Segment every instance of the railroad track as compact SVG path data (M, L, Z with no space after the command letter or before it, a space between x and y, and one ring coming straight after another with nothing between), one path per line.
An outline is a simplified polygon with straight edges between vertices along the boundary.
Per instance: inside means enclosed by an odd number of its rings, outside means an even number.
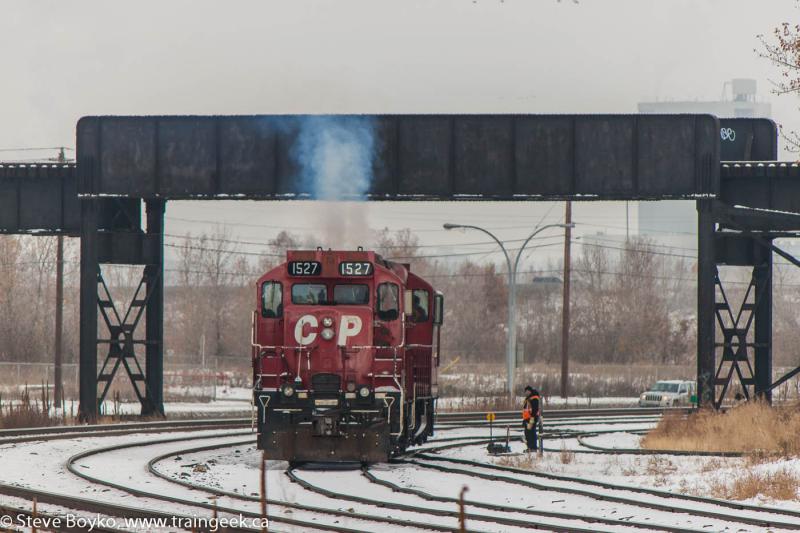
M370 506L376 512L391 510L425 516L446 517L452 519L450 524L438 524L400 519L371 518L382 523L403 527L417 527L425 530L442 531L452 531L456 526L455 521L459 515L458 510L451 508L438 508L430 506L430 499L424 506L399 503L393 498L379 499L351 494L338 490L327 489L304 479L302 471L290 466L284 473L292 480L306 490L338 502L343 501ZM533 528L554 531L586 532L598 530L576 525L575 515L541 513L526 509L515 511L510 514L525 515L520 518L509 517L509 509L494 508L490 510L503 512L506 516L467 512L465 517L480 529L482 524L490 524L501 527L501 531L517 528L527 531ZM245 496L182 480L175 479L159 471L156 465L173 457L177 454L189 454L203 452L221 448L220 444L185 450L159 456L151 460L148 466L151 473L163 479L197 490L204 490L229 497L257 502L259 498ZM463 445L464 438L452 438L444 440L463 442L451 442L443 446L427 447L432 451L455 447ZM541 520L542 516L573 520L570 525L551 523ZM297 508L297 504L270 499L270 506L275 505ZM587 517L579 516L584 525L604 522ZM607 521L623 528L630 529L630 524L620 521ZM366 470L358 470L362 475L367 476ZM482 444L488 440L483 436Z
M395 519L388 517L340 509L340 500L332 499L332 506L309 505L278 499L270 498L269 507L273 511L267 514L271 523L285 526L302 527L304 531L308 529L348 533L358 531L367 531L375 527L397 526L413 530L425 530L452 531L449 527L438 528L434 525L419 521ZM255 444L252 437L245 440L235 440L196 447L182 448L145 460L148 474L172 485L176 485L189 489L183 493L199 494L203 497L224 497L228 503L223 506L217 505L217 509L229 513L238 513L251 518L257 518L261 515L250 508L260 505L260 497L205 486L166 476L159 472L154 465L169 458L179 457L186 454L222 448L229 448ZM123 484L79 470L81 461L93 456L123 451L131 453L134 448L142 448L210 439L207 437L183 437L156 441L123 444L91 450L72 457L67 461L67 467L70 472L90 482L130 493L135 496L183 505L193 505L210 510L210 504L185 497L169 496ZM274 512L276 508L289 511L294 514L301 512L307 515L305 519L290 518L286 512L279 514ZM344 518L353 523L355 527L336 524ZM245 502L245 506L230 507L237 502Z
M62 523L51 529L62 531L86 531L88 526L70 527L65 526L65 517L69 515L85 520L97 519L97 515L116 518L122 523L126 519L162 520L169 525L174 519L189 523L193 517L189 514L182 514L174 510L160 511L144 506L119 504L96 498L76 496L73 491L57 491L23 486L17 483L0 483L0 494L26 502L36 501L39 506L35 517L49 519L51 524L60 517ZM166 422L162 421L126 424L118 424L98 426L74 426L4 430L0 442L0 446L14 446L22 442L36 442L101 436L110 437L156 432L161 433L181 431L240 428L244 425L245 419L224 419L214 420L204 420ZM2 514L32 518L34 514L30 506L3 505ZM126 528L111 527L96 523L93 530L112 533L131 530ZM262 531L258 529L240 528L244 531Z
M495 490L502 490L505 485L520 486L539 491L545 495L578 496L587 503L593 500L615 504L615 511L625 514L644 509L675 515L682 515L718 521L719 530L733 523L758 527L787 530L800 530L800 524L797 513L785 510L742 505L709 498L689 497L680 494L654 491L647 489L610 484L599 485L580 478L550 476L547 482L537 481L538 472L522 470L510 472L485 463L453 460L429 455L419 455L406 463L416 468L425 468L440 473L500 483ZM668 531L685 531L693 528L687 526L675 527L660 524L657 517L653 522L648 522L650 528ZM674 515L669 523L680 523L682 519ZM439 461L456 465L439 465ZM736 514L726 509L737 509ZM751 514L742 515L743 509ZM643 494L654 498L642 498ZM552 483L557 480L563 483ZM481 502L470 502L477 505Z
M380 525L382 530L388 527L442 531L452 530L452 525L395 517L385 517L386 510L402 513L415 513L419 515L455 519L457 513L453 508L433 507L421 500L453 506L456 500L451 496L442 496L416 489L410 489L383 479L371 469L364 469L358 474L375 485L384 487L397 493L415 497L421 501L417 504L401 503L390 497L378 499L346 492L339 488L325 487L309 479L309 472L290 467L285 473L304 489L335 502L347 502L369 506L366 512L344 512L339 508L309 506L270 498L270 508L286 508L298 511L321 513ZM623 519L614 519L553 511L535 510L468 500L467 519L472 528L486 530L488 525L504 530L537 528L554 531L646 530L669 531L693 531L691 527ZM753 508L748 510L758 513L759 517L741 516L741 513L695 510L674 503L666 506L656 506L651 502L641 502L639 497L620 500L598 491L595 486L581 494L575 490L559 490L573 495L577 494L606 502L679 514L704 517L722 522L792 530L800 528L796 523L765 516L777 511L769 509ZM241 502L258 503L258 497L244 495L184 480L177 480L158 470L157 465L178 455L195 454L216 449L247 444L248 441L237 441L175 450L152 458L148 463L148 469L152 475L195 491L201 491ZM418 467L431 469L430 464L420 465L434 461L451 461L433 454L448 449L485 444L486 439L474 436L448 438L445 445L439 440L410 455L408 461ZM534 487L532 483L503 480L495 472L489 477L474 474L476 468L489 468L483 463L469 461L470 471L456 467L449 473L498 482L520 484L539 490L553 490L548 486ZM691 498L696 503L718 504L715 500ZM332 531L346 531L349 529L333 525ZM94 450L90 453L105 453L110 450ZM734 503L732 509L741 511L741 506ZM606 490L620 488L607 484ZM274 522L279 524L280 520L271 515ZM171 439L177 443L187 439ZM782 516L794 516L779 511ZM671 499L676 496L666 492Z
M210 419L134 422L108 424L61 426L51 426L31 428L0 429L0 444L16 442L27 442L33 440L56 440L80 437L126 435L147 432L159 433L206 429L224 429L248 427L252 424L250 418L221 418L217 419Z
M257 496L243 494L171 477L157 468L178 454L195 454L227 447L253 445L252 433L232 431L250 426L250 419L202 420L193 421L153 422L72 428L42 428L23 430L0 431L0 444L88 436L121 436L146 432L165 432L202 430L202 434L114 444L75 454L67 460L66 470L89 484L136 497L137 505L129 505L0 483L0 493L57 507L37 514L57 516L66 509L112 516L165 517L218 513L222 516L239 514L254 519L262 515L253 507L260 503ZM310 471L289 467L283 473L313 499L326 501L328 505L310 505L293 501L269 498L271 528L343 532L395 529L413 531L452 531L458 516L455 497L404 485L384 478L374 467L358 470L351 477L394 496L375 497L324 485ZM486 436L468 435L440 438L400 459L400 463L389 468L407 467L436 471L442 475L457 476L538 490L554 490L537 480L536 475L547 480L549 486L560 482L557 492L620 505L703 517L713 520L789 530L800 530L800 513L742 505L735 503L583 480L449 457L440 454L446 450L486 444ZM691 531L688 527L622 518L613 518L510 505L469 499L466 517L471 531L507 531L541 529L552 531ZM184 489L187 493L177 498L87 472L84 462L96 456L165 445L179 445L178 449L153 455L145 463L148 476ZM576 426L611 423L618 425L654 421L652 409L603 410L607 419L582 421L584 417L601 418L597 410L588 414L582 410L557 417L554 411L546 420L548 438L574 438L591 453L624 453L628 450L603 449L582 440L590 436L626 430L584 431L561 427L569 420ZM475 420L458 413L458 418L448 420L454 427L471 428ZM641 500L641 494L657 499L671 498L673 505ZM688 502L716 507L698 512L687 507ZM115 532L119 529L102 527L95 530ZM193 445L199 441L211 442L200 446ZM244 526L240 531L258 531ZM352 506L343 510L342 502ZM398 502L398 494L407 500ZM629 496L618 496L625 490Z
M358 528L349 528L330 523L322 525L317 521L313 522L276 516L270 516L274 524L311 530L339 531L344 532L370 530L375 527L382 529L391 526L409 529L452 531L453 525L431 525L429 508L425 506L409 507L404 512L421 514L424 521L416 521L408 519L391 519L383 515L387 502L372 501L373 514L344 512L333 507L326 509L270 500L270 505L301 511L361 521ZM68 461L68 470L73 474L89 482L122 491L147 500L155 499L164 503L229 514L240 513L247 517L255 518L261 515L238 508L169 497L149 491L143 491L128 486L112 483L81 471L77 463L92 455L130 449L135 446L151 446L166 442L180 442L232 437L229 432L223 435L204 432L205 435L154 440L149 439L141 443L128 443L93 450L72 456ZM139 507L123 506L103 501L65 496L57 493L19 487L0 487L0 492L10 492L22 498L36 498L41 502L71 508L76 508L111 516L133 516L146 517L181 516L180 507L165 514L157 511L145 511L141 506L152 509L149 501L137 500ZM485 518L493 524L499 523L505 526L527 529L534 527L559 530L557 525L534 522L529 516L522 520ZM141 431L151 429L151 425L139 425L135 428L103 428L100 432L106 435L116 435L120 429ZM445 445L438 445L438 449L457 446L476 439L452 438L443 440ZM42 430L17 432L13 437L22 437L32 440L41 440ZM180 428L170 427L165 424L158 425L158 430L173 431L187 428L187 423L182 423ZM229 493L228 497L253 503L255 498ZM250 437L245 441L224 444L230 446L253 441L249 433L239 433L236 437ZM71 434L88 434L80 430L71 432L62 431L60 435L65 438ZM455 513L451 510L439 514L453 519ZM214 424L204 421L200 426L205 429L213 428ZM473 513L469 518L477 523L480 516ZM562 530L582 531L574 525ZM222 425L227 428L231 425L227 419ZM333 503L338 503L342 498L335 498ZM89 431L93 435L99 432ZM251 531L245 527L242 531Z

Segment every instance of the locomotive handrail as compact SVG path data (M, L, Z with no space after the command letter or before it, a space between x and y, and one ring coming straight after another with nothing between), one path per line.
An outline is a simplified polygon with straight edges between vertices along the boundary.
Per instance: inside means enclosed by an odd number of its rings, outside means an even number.
M278 345L263 345L255 343L251 345L260 349L285 350L293 350L310 351L315 348L312 346L300 346Z
M399 426L399 430L396 434L391 432L391 426L389 426L390 430L390 435L401 436L405 425L404 415L405 393L404 383L401 385L397 378L397 351L396 347L393 351L393 373L392 377L400 392L399 413L400 422Z

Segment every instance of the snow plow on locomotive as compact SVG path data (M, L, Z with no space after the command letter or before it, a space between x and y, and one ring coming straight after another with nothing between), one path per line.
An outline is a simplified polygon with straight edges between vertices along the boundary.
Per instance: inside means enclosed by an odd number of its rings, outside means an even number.
M257 411L258 447L266 452L268 458L295 462L314 461L343 461L382 462L413 444L420 444L433 434L433 418L438 391L436 376L439 359L439 336L443 315L443 298L430 284L410 271L410 266L387 261L378 254L360 249L356 251L288 251L287 261L263 275L257 282L258 303L253 316L253 362L254 400Z

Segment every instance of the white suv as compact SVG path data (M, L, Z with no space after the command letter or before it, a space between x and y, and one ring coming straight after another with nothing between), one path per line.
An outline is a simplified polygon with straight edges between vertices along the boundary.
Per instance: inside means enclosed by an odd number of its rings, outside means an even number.
M690 405L696 392L696 386L694 381L670 380L668 381L659 381L654 384L651 389L641 394L638 403L640 407L669 407L683 405Z

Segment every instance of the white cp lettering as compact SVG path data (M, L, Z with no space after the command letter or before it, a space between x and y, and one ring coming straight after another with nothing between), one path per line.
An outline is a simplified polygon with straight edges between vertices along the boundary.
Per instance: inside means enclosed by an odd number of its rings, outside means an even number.
M318 327L318 321L316 317L312 315L304 315L297 321L294 332L297 343L302 346L309 345L317 338L317 333L312 330ZM303 331L306 324L310 325L310 330L308 334L304 335Z
M346 346L347 338L356 336L362 331L362 322L361 317L349 315L342 315L340 322L337 344L340 346Z
M295 326L294 333L296 342L301 346L309 345L315 341L318 334L316 330L319 328L319 323L317 318L313 315L303 315L297 322ZM346 346L348 338L357 336L361 332L363 327L363 323L360 317L352 315L341 315L337 343L340 346ZM309 332L304 335L305 326L309 325Z

